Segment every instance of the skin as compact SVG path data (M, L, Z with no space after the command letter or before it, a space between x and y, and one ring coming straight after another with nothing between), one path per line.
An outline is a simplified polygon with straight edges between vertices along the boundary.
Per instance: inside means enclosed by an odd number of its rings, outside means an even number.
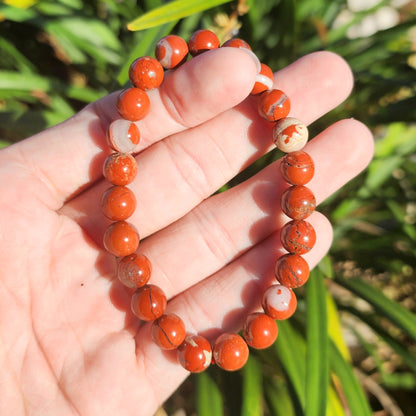
M104 135L109 123L118 117L115 111L116 94L112 94L89 106L72 118L35 136L4 149L0 153L0 375L0 414L31 415L152 415L189 374L176 362L174 353L161 352L151 341L149 324L140 325L130 311L131 292L114 278L115 261L102 247L101 239L108 222L100 212L100 197L109 186L102 178L102 164L109 151ZM238 330L247 314L259 308L261 294L273 281L273 268L276 258L283 253L279 240L279 228L288 220L279 209L280 195L287 185L281 180L278 161L229 191L210 197L218 188L259 157L272 148L271 124L257 116L255 97L246 98L254 84L256 68L251 57L241 49L224 48L202 54L169 74L159 90L149 91L152 112L138 124L143 138L137 148L138 176L131 186L137 197L138 208L130 220L145 239L138 249L151 259L153 267L151 283L161 286L170 300L168 310L182 316L188 332L208 336L212 342L220 332ZM333 53L319 52L305 57L275 74L275 86L285 91L292 101L291 115L308 124L338 105L349 95L352 85L352 76L345 62ZM373 142L369 130L356 120L348 119L336 123L311 140L305 149L315 161L316 173L309 185L319 203L365 168L372 156ZM311 268L324 256L331 244L332 232L328 221L317 211L309 218L317 233L317 244L305 257Z

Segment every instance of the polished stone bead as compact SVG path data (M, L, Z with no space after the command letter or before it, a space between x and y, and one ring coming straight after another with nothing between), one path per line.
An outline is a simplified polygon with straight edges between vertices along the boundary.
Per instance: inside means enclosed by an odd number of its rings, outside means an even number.
M213 349L213 356L216 364L221 368L227 371L235 371L240 369L244 366L248 359L249 354L249 350L247 345L243 338L237 334L229 333L223 333L215 341Z
M293 219L300 220L306 218L312 214L316 207L316 201L314 195L310 189L304 186L299 186L295 185L290 187L283 192L281 199L281 206L284 213L288 216Z
M273 129L273 139L274 143L278 149L285 153L294 152L302 149L306 144L308 140L308 135L309 135L307 126L300 121L295 118L291 117L286 117L277 121Z
M315 170L314 163L312 159L308 153L301 151L296 151L289 153L285 156L282 159L280 167L283 178L289 183L293 185L304 185L308 183L313 177Z
M230 39L223 44L222 47L227 47L244 48L249 50L252 51L252 49L249 44L245 41L241 39L237 38L233 38L231 39Z
M112 122L108 128L107 137L108 143L111 148L117 152L124 153L132 153L135 149L140 140L140 132L137 126L133 123L127 120L123 119L119 119Z
M266 65L262 63L261 64L261 68L259 73L256 77L256 81L251 92L252 95L256 95L268 90L272 90L274 80L274 76L272 70Z
M138 246L140 241L139 236L134 226L127 222L123 221L120 221L112 223L105 232L104 237L104 248L112 254L117 257L122 257L127 256L135 252Z
M142 119L149 113L150 109L150 102L149 98L147 94L144 90L137 88L132 87L124 90L119 94L116 105L117 109L119 113L124 119L132 121L137 121Z
M189 51L192 56L196 56L206 51L218 48L220 43L218 38L216 34L209 30L202 29L195 32L192 36L188 42Z
M275 267L275 275L278 282L283 285L289 288L294 288L299 287L306 283L309 277L309 266L305 259L301 256L297 254L293 254L289 253L280 257L276 262Z
M278 328L276 323L274 319L263 313L258 312L248 315L247 317L242 331L244 338L249 346L258 349L263 349L267 348L272 345L275 341L277 337L278 333Z
M274 122L281 119L285 117L289 114L290 110L290 101L286 94L282 91L277 89L274 89L263 92L260 96L258 104L258 111L260 115L264 118L269 121Z
M280 284L276 284L269 287L264 293L262 301L262 305L265 312L270 318L278 320L282 320L287 319L293 315L296 309L297 305L297 300L295 295L293 291L289 288Z
M165 314L163 315L153 322L152 329L152 337L154 341L161 349L170 350L177 348L184 340L186 335L185 326L181 318L175 314Z
M132 182L136 176L137 172L137 165L136 161L130 154L118 153L113 153L107 157L104 163L103 170L103 174L106 179L110 182L115 185L126 185Z
M137 88L144 90L148 90L158 88L162 84L164 76L164 71L162 66L159 61L151 57L145 56L135 59L130 66L129 71L129 78L132 84Z
M316 235L315 231L313 227L309 222L302 220L292 220L284 225L281 230L281 241L283 246L288 252L297 254L301 255L306 253L310 251L315 244L316 240Z
M131 309L135 316L144 321L152 321L162 316L165 311L167 304L167 300L166 296L161 288L155 285L149 284L150 285L145 285L137 289L133 295L131 301Z
M186 61L188 53L188 46L186 42L180 37L176 35L169 35L159 40L156 46L155 50L155 54L156 58L161 64L164 68L169 69L175 68Z
M128 188L124 186L113 186L104 192L102 199L102 204L101 204L104 215L108 218L114 221L126 220L128 218L134 213L136 206L136 199L134 193Z
M193 373L198 373L203 371L211 365L212 353L211 345L207 339L198 335L188 335L182 344L178 347L178 351L177 355L179 363L187 370Z
M150 260L143 254L138 254L134 253L124 257L120 261L117 270L117 275L120 281L126 286L130 288L136 288L144 286L149 280L151 275L152 267Z

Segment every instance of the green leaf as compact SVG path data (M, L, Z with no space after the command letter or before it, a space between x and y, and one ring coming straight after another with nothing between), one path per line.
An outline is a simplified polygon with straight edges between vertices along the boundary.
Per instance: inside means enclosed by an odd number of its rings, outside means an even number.
M127 26L128 30L134 31L141 30L157 26L176 20L183 18L192 14L206 10L231 1L232 0L176 0L148 12L129 23Z
M326 289L323 277L318 269L314 269L311 273L310 277L306 286L306 319L307 333L306 366L306 399L304 411L306 416L321 416L325 414L327 403L329 380L329 370L327 312L325 299L326 297Z
M0 138L0 149L6 147L10 145L11 143L4 140L1 140Z
M242 395L243 399L241 416L263 416L262 389L262 372L260 364L256 358L255 359L252 354L243 369L243 388Z
M287 384L285 380L279 377L273 377L272 379L268 379L264 386L265 392L265 396L268 407L272 416L295 416L295 410L293 405L293 401Z
M212 379L207 371L197 375L197 384L196 388L197 400L197 412L198 416L210 416L214 415L219 416L223 416L223 404L222 395L216 383Z

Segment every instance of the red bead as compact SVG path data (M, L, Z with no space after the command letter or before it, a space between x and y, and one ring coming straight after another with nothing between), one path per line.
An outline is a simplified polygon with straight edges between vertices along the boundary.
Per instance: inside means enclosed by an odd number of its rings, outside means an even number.
M224 333L216 339L213 349L213 356L216 364L223 369L227 371L235 371L243 367L248 360L249 352L248 346L242 337L236 334L230 333Z
M132 288L137 288L142 286L146 284L150 278L152 269L151 263L145 255L133 253L133 254L123 257L120 261L118 265L117 275L120 281L126 286Z
M162 84L164 75L164 71L162 66L159 61L153 58L146 56L135 59L132 63L129 69L129 78L132 84L137 88L144 90L148 90L152 89L157 88Z
M212 351L211 346L207 339L201 336L197 335L187 335L183 343L178 347L178 360L181 365L187 370L193 373L198 373L204 371L211 363L212 355Z
M189 52L193 57L203 52L210 50L215 49L219 47L219 40L215 33L209 30L198 30L193 34L188 43Z
M300 220L306 218L312 214L316 207L316 201L314 195L310 189L304 186L299 186L295 185L290 187L283 192L281 200L281 206L284 213L288 216L293 219Z
M110 182L115 185L126 185L132 182L136 176L137 172L137 164L135 159L129 154L117 153L113 153L107 157L104 163L103 170L103 174L106 179Z
M273 141L277 148L283 152L288 153L299 151L304 148L307 143L309 134L307 126L298 119L291 117L284 117L276 122L273 128Z
M294 288L299 287L306 283L308 279L309 275L309 266L304 258L297 254L287 254L282 256L276 261L275 268L275 275L278 282L285 286L289 288Z
M269 317L273 319L282 320L287 319L293 315L296 309L297 305L297 300L293 290L285 286L278 284L269 287L264 293L262 301L262 305L265 312Z
M313 247L316 241L316 235L315 231L313 227L309 222L302 220L294 220L287 223L282 227L281 232L281 241L283 246L288 252L298 254L300 255L309 252Z
M185 326L182 320L177 315L173 314L166 314L155 320L152 326L152 336L154 341L160 348L168 350L174 349L178 347L183 341L186 334L185 330Z
M119 94L116 105L119 113L123 118L132 121L137 121L142 119L149 113L150 107L150 101L148 96L144 90L137 88L130 88L125 90L124 90Z
M248 49L251 51L252 49L248 43L241 39L237 38L232 38L224 43L222 46L223 47L228 47L243 48Z
M133 152L136 146L140 140L140 132L137 126L133 123L127 120L123 119L118 119L111 123L108 130L107 135L108 144L111 148L117 152L124 153L129 153Z
M248 345L254 348L259 349L263 349L267 348L272 345L275 341L277 337L278 333L278 328L276 323L274 319L263 313L257 312L258 313L253 313L247 316L245 324L243 328L243 335Z
M156 59L160 62L163 67L167 69L171 69L176 67L185 62L187 57L188 51L188 46L186 42L180 37L175 35L169 35L159 40L156 46L155 53Z
M107 251L117 257L123 257L132 254L137 248L139 244L140 239L138 234L135 228L130 224L124 221L119 221L111 224L107 229L104 235L104 245Z
M137 289L133 295L131 301L131 309L135 316L144 321L152 321L162 316L167 306L167 300L166 296L161 288L155 285L145 285Z
M261 94L258 104L258 108L259 114L267 120L272 122L281 119L285 117L289 114L290 110L290 100L283 91L276 89L266 91Z
M103 195L102 200L102 207L104 215L108 218L114 221L118 221L127 219L134 213L136 206L136 199L134 193L128 188L124 186L113 186L106 191Z
M252 95L256 95L268 90L272 89L274 80L274 76L272 71L269 66L265 65L266 64L261 63L261 69L259 73L256 77L256 81L251 92Z
M308 183L312 178L314 174L315 170L314 163L312 159L308 153L301 151L296 151L288 154L282 159L280 167L283 178L289 183L293 185L304 185Z

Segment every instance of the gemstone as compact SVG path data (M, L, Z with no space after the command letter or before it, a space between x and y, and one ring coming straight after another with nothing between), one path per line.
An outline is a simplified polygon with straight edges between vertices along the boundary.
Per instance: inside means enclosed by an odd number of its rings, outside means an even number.
M251 51L252 49L248 43L241 39L237 38L232 38L224 43L222 46L223 47L228 47L243 48L247 49Z
M140 132L137 126L133 123L127 120L123 119L118 119L111 123L108 129L107 136L107 140L110 147L117 152L124 153L132 153L140 140Z
M261 68L259 73L256 77L256 81L251 92L252 95L256 95L268 90L272 90L274 80L274 76L272 71L270 67L262 63L261 64Z
M169 69L175 68L186 61L188 53L188 46L186 42L180 37L176 35L169 35L159 40L156 46L155 50L155 54L156 58L164 68Z
M118 264L117 275L120 281L126 286L132 288L137 288L142 286L146 284L150 278L152 269L151 261L144 255L134 253L129 255L122 258Z
M101 204L104 215L108 218L114 221L118 221L127 219L134 213L136 206L136 199L134 193L128 188L124 186L113 186L105 191L102 198L102 204Z
M248 360L249 352L248 346L242 337L237 334L229 333L224 333L216 339L213 349L213 356L216 364L221 368L227 371L235 371L243 367Z
M263 92L260 96L258 104L258 110L260 115L264 118L269 121L274 122L281 119L285 117L289 114L290 110L290 101L286 94L282 91L277 89L274 89Z
M258 349L263 349L267 348L273 344L277 337L278 333L278 328L276 323L274 319L263 313L257 312L251 314L247 316L243 330L242 330L244 338L249 346Z
M144 90L137 88L132 87L124 90L119 94L116 105L117 109L119 113L124 119L132 121L137 121L142 119L149 113L150 109L150 101L148 96Z
M316 207L316 202L315 197L311 190L305 186L299 185L294 185L285 190L282 195L281 200L281 206L284 213L288 216L293 219L300 220L306 218L312 214Z
M277 121L273 129L273 137L274 143L278 149L285 153L294 152L302 149L306 144L308 140L308 130L305 124L295 118L291 117L286 117Z
M150 285L145 285L137 289L133 295L131 301L131 309L135 316L144 321L152 321L162 316L167 306L167 300L166 296L161 288L155 285L149 284Z
M293 254L289 253L282 256L276 261L275 268L275 275L278 282L283 285L289 288L294 288L299 287L306 283L308 279L309 275L309 266L305 259L301 256L297 254Z
M203 52L210 50L215 49L219 47L219 41L217 35L211 31L202 29L195 32L192 36L188 42L189 53L193 56L195 56Z
M313 227L309 222L302 220L292 220L284 225L281 230L281 241L283 246L288 252L298 254L300 255L309 252L313 247L316 241L316 235L315 231Z
M104 163L103 170L103 174L106 179L110 182L115 185L126 185L132 182L136 176L137 172L137 165L136 161L130 154L118 153L113 153L107 157Z
M211 365L212 353L211 345L207 339L199 335L187 335L183 343L178 348L178 352L177 354L179 363L187 370L193 373L198 373L203 371Z
M269 287L264 293L262 301L262 305L265 312L270 318L278 320L282 320L287 319L293 315L296 309L297 305L297 300L294 291L284 285L276 284Z
M132 84L137 88L144 90L148 90L152 89L157 88L162 84L164 76L164 71L162 66L159 61L151 57L146 56L135 59L130 66L129 71L129 78Z
M296 151L289 153L285 156L282 159L280 167L283 178L289 183L293 185L304 185L308 183L312 178L314 174L315 170L314 163L312 159L308 153L301 151Z
M118 221L113 223L109 226L105 232L104 237L104 248L112 254L117 257L123 257L132 254L136 250L138 246L140 241L139 236L134 226L129 223L125 221Z
M180 317L175 314L164 314L154 321L152 327L152 337L155 343L162 349L169 350L177 348L184 340L186 334L185 330L185 326L183 322Z

